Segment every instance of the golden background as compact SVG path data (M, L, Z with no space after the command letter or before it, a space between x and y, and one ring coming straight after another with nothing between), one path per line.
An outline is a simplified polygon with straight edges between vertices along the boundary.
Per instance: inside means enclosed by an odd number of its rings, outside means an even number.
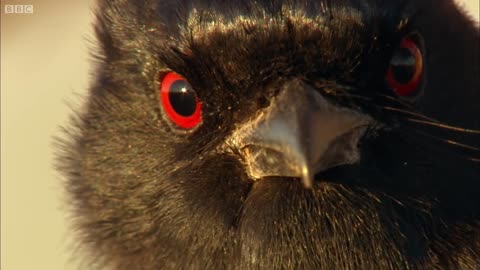
M37 269L56 270L83 269L76 259L72 249L72 239L68 229L60 176L53 169L53 135L61 135L59 126L66 123L71 111L70 107L78 108L87 87L89 78L88 51L94 36L91 33L93 0L72 1L50 0L7 0L1 2L1 190L1 270L24 270ZM34 14L4 14L5 4L34 4ZM479 0L463 0L465 6L478 20L479 12Z

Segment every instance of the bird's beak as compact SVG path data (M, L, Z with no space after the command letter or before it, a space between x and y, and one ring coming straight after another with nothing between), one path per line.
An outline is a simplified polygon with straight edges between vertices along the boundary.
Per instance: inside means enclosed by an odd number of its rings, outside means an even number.
M358 112L331 104L317 91L300 79L295 79L285 84L278 94L264 110L259 112L257 116L238 128L228 140L228 145L235 147L242 156L250 176L256 180L271 176L292 177L301 179L305 188L311 188L314 174L336 166L356 163L360 158L358 143L368 126L372 124L372 119Z

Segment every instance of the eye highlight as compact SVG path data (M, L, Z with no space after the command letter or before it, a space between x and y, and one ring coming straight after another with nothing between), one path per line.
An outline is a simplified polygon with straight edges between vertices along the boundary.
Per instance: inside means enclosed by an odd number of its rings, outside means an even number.
M165 112L170 120L179 127L185 129L191 129L199 125L202 119L201 104L195 91L185 78L174 72L168 72L161 78L160 89L160 95L161 103Z
M404 38L399 46L392 55L386 77L386 81L389 86L395 93L397 95L401 97L410 97L417 94L422 82L424 63L423 55L421 50L413 38L409 36Z

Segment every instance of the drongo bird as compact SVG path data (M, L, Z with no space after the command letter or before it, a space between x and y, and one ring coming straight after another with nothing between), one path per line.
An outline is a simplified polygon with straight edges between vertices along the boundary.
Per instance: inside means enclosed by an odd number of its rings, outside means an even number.
M450 0L111 0L99 0L96 12L95 28L98 46L94 53L93 78L84 107L72 118L58 158L58 167L63 172L76 235L89 268L120 269L480 269L480 36L477 24Z

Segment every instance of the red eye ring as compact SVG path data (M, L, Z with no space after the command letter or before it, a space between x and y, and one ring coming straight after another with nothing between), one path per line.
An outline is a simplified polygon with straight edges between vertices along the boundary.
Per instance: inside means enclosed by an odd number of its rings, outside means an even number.
M185 129L191 129L199 125L202 120L202 114L201 109L202 105L196 94L196 93L186 79L174 72L168 72L162 78L160 86L160 97L163 108L169 119L179 127Z
M422 81L423 69L423 59L422 52L415 42L412 38L406 36L402 41L394 56L392 59L386 75L386 81L390 87L398 96L405 97L409 97L415 94L420 86ZM399 55L400 50L407 51L414 62L412 63L410 62L412 69L411 75L408 76L409 80L404 82L400 81L396 76L394 70L394 57Z

